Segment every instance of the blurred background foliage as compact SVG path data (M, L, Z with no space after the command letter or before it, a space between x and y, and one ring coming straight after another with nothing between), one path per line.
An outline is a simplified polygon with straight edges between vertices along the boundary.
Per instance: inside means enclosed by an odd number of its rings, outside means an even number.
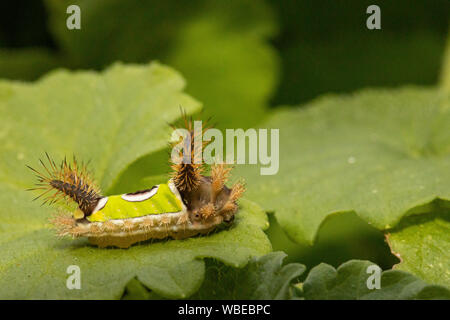
M163 62L171 62L187 77L207 71L206 81L220 81L224 75L211 72L233 70L230 66L233 50L240 59L247 55L256 60L262 60L262 50L244 43L238 49L239 39L243 42L247 39L260 40L260 47L271 43L266 59L276 59L272 66L260 61L260 78L271 78L265 97L270 96L270 105L275 106L282 104L296 105L325 92L348 92L365 86L395 86L407 83L432 84L437 81L447 31L450 3L446 0L418 0L376 1L382 10L382 30L372 32L365 27L366 7L374 2L365 0L283 1L270 0L264 1L215 1L195 0L187 2L173 1L143 1L93 0L77 1L50 0L42 1L1 2L0 53L0 76L14 79L33 80L54 67L101 69L115 61L134 62L146 62L150 59L159 59ZM77 3L82 9L82 31L68 31L65 25L67 5ZM193 63L202 60L211 60L215 70L207 69L203 63ZM244 59L234 67L248 68ZM243 80L235 77L236 84ZM198 60L189 57L196 54ZM227 39L230 46L224 46ZM195 45L187 42L198 41ZM246 62L257 63L251 59ZM254 89L259 87L253 82Z
M391 87L409 84L434 85L438 82L448 25L450 2L446 0L389 0L369 1L363 0L283 1L271 0L193 1L83 0L72 1L54 0L36 1L3 1L0 5L0 78L33 81L52 69L59 68L100 70L116 61L144 63L156 59L179 70L187 80L187 92L205 104L204 117L213 116L220 128L254 126L279 105L298 105L327 92L350 92L363 87ZM384 241L382 233L369 226L353 213L329 218L321 228L316 245L306 248L290 242L271 214L271 226L268 233L275 250L282 250L288 253L287 261L299 261L310 267L322 262L336 266L352 258L369 259L388 269L396 262ZM121 176L117 185L111 191L126 191L143 183L152 184L152 176L157 180L167 172L166 150L140 159ZM67 30L66 25L66 7L71 4L78 4L81 9L81 30ZM381 7L381 30L367 30L366 25L366 7L375 3Z

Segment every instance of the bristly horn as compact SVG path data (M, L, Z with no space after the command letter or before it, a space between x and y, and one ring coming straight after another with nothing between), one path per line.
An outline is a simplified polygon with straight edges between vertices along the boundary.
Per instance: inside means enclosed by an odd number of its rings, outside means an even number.
M190 138L190 155L184 155L182 151L186 149L180 150L180 157L188 158L190 163L172 163L171 167L173 170L172 175L172 179L175 185L180 192L185 192L195 191L200 183L204 169L203 161L197 163L196 159L201 159L203 148L210 142L201 140L203 142L199 145L195 144L196 139L203 137L204 132L209 128L206 125L202 123L200 130L195 130L192 118L187 118L186 114L182 109L182 116L184 123L184 128L189 133L189 137L184 137L182 143L185 143L185 139ZM180 141L172 142L172 148L176 144L180 143ZM178 128L173 125L171 127L175 130Z
M26 166L35 173L38 181L35 187L27 190L42 190L43 192L37 197L34 200L44 197L43 204L53 204L63 199L70 199L78 204L81 211L87 216L91 214L101 197L100 190L89 176L85 164L79 164L75 156L70 164L65 158L58 167L53 159L46 153L47 165L41 159L39 160L44 170L43 172L38 171L30 166ZM54 194L50 194L53 190Z

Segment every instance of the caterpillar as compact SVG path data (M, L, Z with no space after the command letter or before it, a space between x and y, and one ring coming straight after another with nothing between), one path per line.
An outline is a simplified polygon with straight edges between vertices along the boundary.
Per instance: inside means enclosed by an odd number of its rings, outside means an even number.
M34 172L37 178L37 182L34 188L28 189L42 191L35 199L44 198L43 204L53 205L63 200L74 203L78 206L73 212L59 211L50 221L59 237L69 236L73 238L86 237L90 243L99 247L111 247L127 248L136 243L151 239L163 239L167 238L182 239L202 234L207 234L222 224L231 224L238 209L238 200L245 190L244 182L237 182L230 189L226 186L232 167L224 164L213 164L209 169L211 175L205 176L206 164L193 161L189 163L171 163L171 175L167 183L152 186L147 189L119 195L104 196L90 175L86 164L79 162L75 156L70 162L66 158L58 164L46 153L45 161L39 160L42 167L40 171L30 166L27 167ZM192 147L188 158L193 160L207 143L203 142L201 146ZM186 130L193 136L192 119L188 120L184 117ZM203 126L200 135L206 130Z

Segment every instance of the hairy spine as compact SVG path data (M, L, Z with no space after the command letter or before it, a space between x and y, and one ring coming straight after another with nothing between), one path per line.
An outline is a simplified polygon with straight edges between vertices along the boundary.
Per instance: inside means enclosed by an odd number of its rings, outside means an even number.
M28 166L36 175L38 180L36 187L28 190L42 190L42 192L35 200L44 196L44 203L52 204L64 199L71 199L77 204L86 217L90 215L97 205L98 201L101 197L99 190L88 176L86 165L83 164L79 165L74 156L72 163L68 163L65 158L58 167L48 154L46 155L48 162L47 166L41 159L40 162L44 170L41 172ZM55 193L51 194L52 190Z

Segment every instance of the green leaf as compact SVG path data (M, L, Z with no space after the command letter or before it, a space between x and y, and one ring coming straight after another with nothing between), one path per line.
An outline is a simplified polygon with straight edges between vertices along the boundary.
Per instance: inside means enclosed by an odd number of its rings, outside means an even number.
M402 271L392 270L382 272L380 280L380 289L369 289L367 283L372 283L372 279L368 278L373 276L374 272L369 269L370 273L368 273L368 267L374 265L371 261L352 260L341 265L337 270L331 266L323 263L313 268L308 275L302 287L304 298L308 300L391 300L399 299L401 300L410 299L450 299L450 291L444 287L435 285L429 285L412 275Z
M248 181L247 197L259 203L268 211L275 211L277 220L290 237L300 243L313 243L320 226L328 215L353 211L365 221L379 229L390 229L407 213L415 207L429 203L436 198L450 201L450 110L440 107L443 99L437 90L411 87L397 90L366 90L352 95L326 96L316 100L304 108L275 112L269 121L260 126L280 129L279 148L279 172L271 176L261 176L258 167L246 166L236 171Z
M272 300L289 299L291 296L291 283L305 271L305 266L297 263L288 264L283 266L283 261L286 256L284 252L273 252L264 256L252 259L245 268L239 269L228 267L218 263L210 263L206 270L206 275L204 283L197 293L191 298L195 299L229 299Z
M176 241L160 241L133 246L127 250L115 249L101 249L88 245L86 239L74 240L56 238L46 224L52 209L31 201L34 196L24 191L34 183L34 177L24 164L37 164L37 158L47 151L59 157L76 153L80 159L91 160L91 169L104 190L109 189L120 172L139 157L162 149L166 145L170 129L167 123L178 118L180 104L189 113L199 110L199 103L183 93L184 79L174 70L156 63L143 66L116 64L102 73L56 71L31 84L5 81L0 82L0 151L2 155L0 166L0 217L2 222L0 226L0 297L5 299L20 298L109 299L121 297L126 284L135 277L149 288L163 296L180 298L192 294L201 284L204 274L204 257L212 257L237 267L243 267L250 257L268 253L272 248L262 229L268 226L266 214L254 203L242 200L236 223L228 230L223 230L208 236ZM81 267L82 290L66 289L67 269L71 264Z
M399 225L387 234L386 238L394 254L402 261L393 268L403 270L412 273L430 283L443 284L450 288L450 209L443 210L432 213L412 216L403 219Z

